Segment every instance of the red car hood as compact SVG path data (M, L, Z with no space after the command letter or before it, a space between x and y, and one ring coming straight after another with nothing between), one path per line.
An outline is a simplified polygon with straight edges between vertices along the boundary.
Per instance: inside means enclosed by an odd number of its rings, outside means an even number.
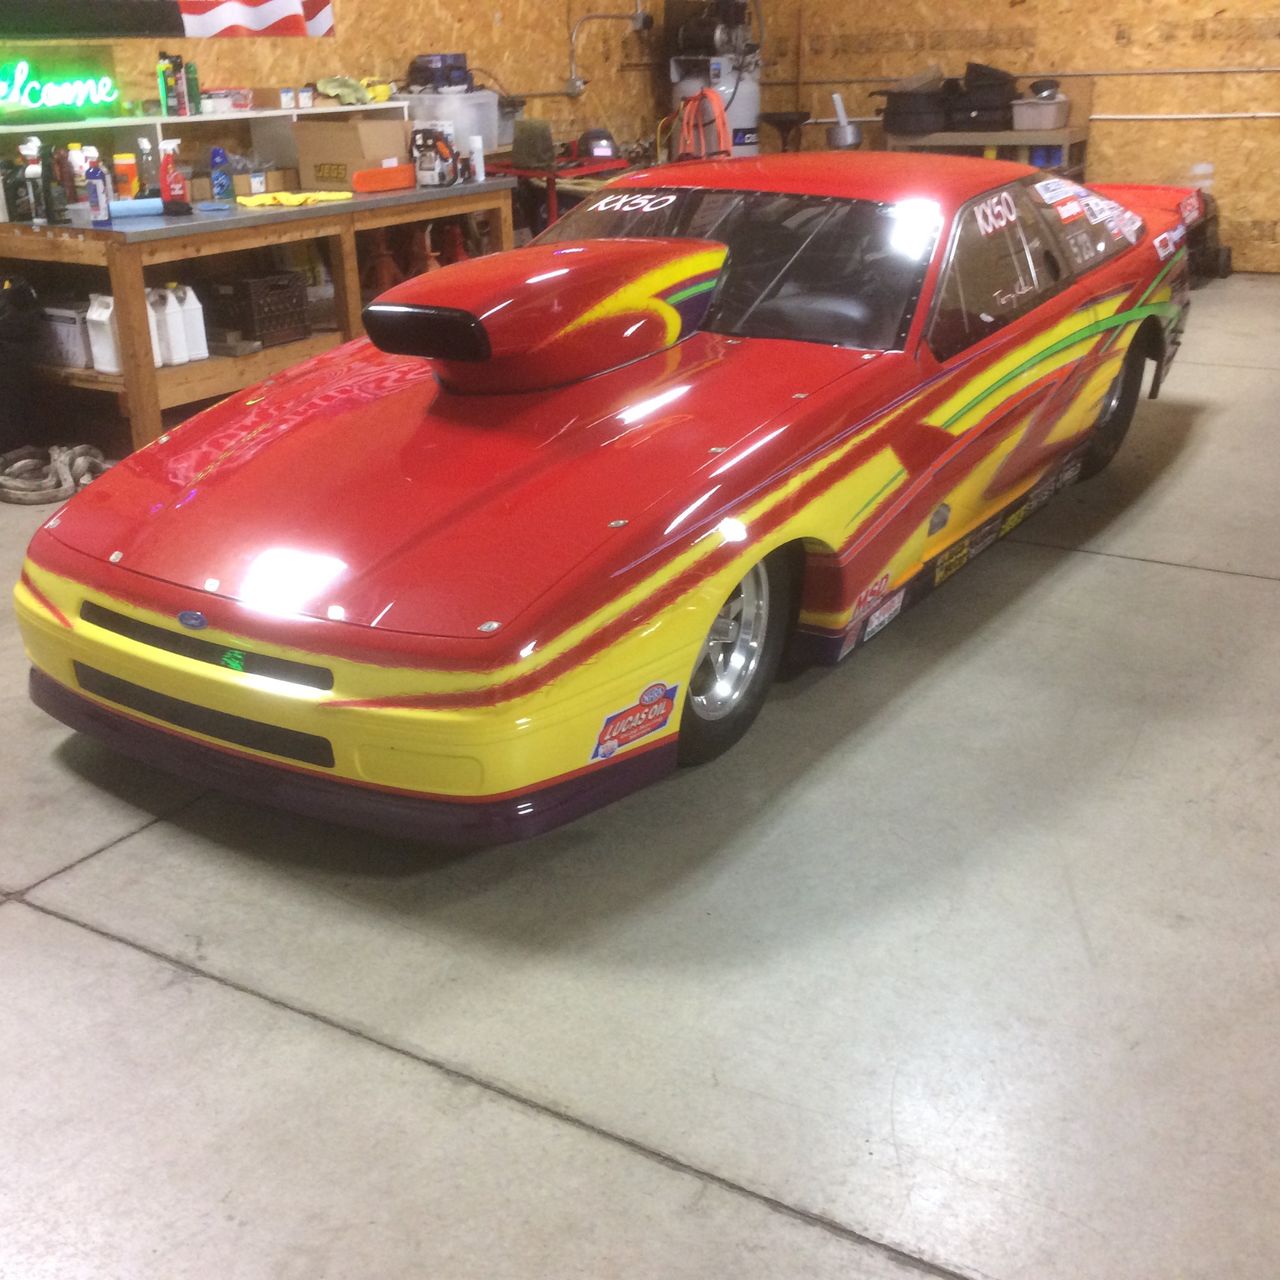
M484 623L507 625L610 537L612 521L632 522L657 503L677 504L700 470L795 403L795 398L875 360L847 350L698 333L668 351L570 387L516 395L454 395L440 391L428 361L384 354L362 341L347 345L253 391L237 394L117 466L69 503L51 533L68 546L138 574L230 599L268 614L332 619L423 635L477 638Z

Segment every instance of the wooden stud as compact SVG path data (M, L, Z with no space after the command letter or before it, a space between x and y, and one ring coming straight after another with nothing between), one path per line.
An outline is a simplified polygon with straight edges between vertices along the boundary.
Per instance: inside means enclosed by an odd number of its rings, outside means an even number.
M142 259L138 246L115 240L108 247L108 266L117 325L124 384L129 391L131 439L135 448L140 448L158 436L162 429L162 418L159 400Z
M355 234L351 225L345 223L339 233L329 238L331 272L335 289L335 302L339 326L345 338L349 340L362 336L362 301Z

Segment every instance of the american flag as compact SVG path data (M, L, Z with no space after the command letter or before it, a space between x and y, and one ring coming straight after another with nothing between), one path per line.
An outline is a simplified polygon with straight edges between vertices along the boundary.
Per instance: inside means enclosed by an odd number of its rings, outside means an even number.
M178 0L186 35L195 37L224 36L331 36L334 31L333 0Z

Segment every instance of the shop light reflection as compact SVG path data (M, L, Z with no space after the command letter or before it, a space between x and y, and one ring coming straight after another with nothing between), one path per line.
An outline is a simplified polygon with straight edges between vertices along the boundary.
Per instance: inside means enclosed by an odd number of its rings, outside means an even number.
M322 591L333 583L346 568L346 562L334 556L285 547L274 547L261 552L250 565L240 588L240 598L246 607L273 616L290 616L296 614Z

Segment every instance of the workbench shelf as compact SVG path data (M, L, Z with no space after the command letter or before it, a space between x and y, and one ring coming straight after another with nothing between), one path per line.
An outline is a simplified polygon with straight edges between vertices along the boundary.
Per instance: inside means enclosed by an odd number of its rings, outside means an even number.
M303 361L333 348L346 340L338 331L327 331L238 357L214 356L182 365L155 369L157 397L161 410L226 395L279 373ZM48 381L86 389L126 395L126 380L124 374L108 374L93 369L71 368L40 365L40 372Z
M161 433L163 410L229 394L363 334L360 278L356 250L356 233L475 214L488 220L490 250L513 247L511 195L515 179L500 177L450 188L413 189L291 209L235 209L228 212L177 217L141 217L119 222L109 229L69 226L41 228L17 224L0 224L0 262L19 264L30 262L105 269L118 323L122 374L105 374L92 370L45 367L42 372L52 383L116 394L128 416L134 447L141 447ZM215 357L185 365L155 369L144 273L166 264L165 276L176 279L175 265L229 253L309 241L325 243L334 285L337 329L239 357Z

